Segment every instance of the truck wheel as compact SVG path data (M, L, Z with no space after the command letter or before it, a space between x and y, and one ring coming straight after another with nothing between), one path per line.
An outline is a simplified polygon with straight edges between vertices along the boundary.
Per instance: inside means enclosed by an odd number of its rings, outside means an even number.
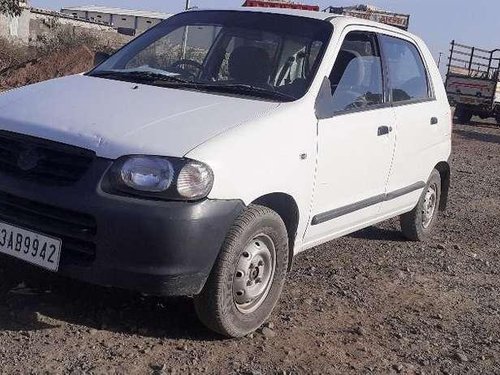
M461 106L458 106L455 111L455 115L459 124L467 124L471 121L473 114L471 111Z
M201 321L209 328L227 337L242 337L260 327L270 315L281 294L287 271L288 263L288 239L286 227L279 215L268 208L256 205L250 205L234 223L227 236L215 265L208 280L201 293L194 298L195 309Z
M411 211L400 216L400 221L402 232L407 239L414 241L423 241L430 233L435 223L439 209L439 205L441 196L441 178L439 173L437 170L433 170L416 207Z

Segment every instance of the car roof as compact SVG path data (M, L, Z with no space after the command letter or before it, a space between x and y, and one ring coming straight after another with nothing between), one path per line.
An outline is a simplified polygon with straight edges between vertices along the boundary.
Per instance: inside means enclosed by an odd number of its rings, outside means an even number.
M324 12L303 10L283 8L259 7L235 7L233 8L205 8L201 9L195 8L189 11L206 11L210 10L223 11L253 12L267 13L278 14L291 15L300 17L318 19L323 20L327 20L333 17L339 16L330 13Z
M258 7L236 7L234 8L207 8L201 9L195 8L189 11L227 11L250 12L256 12L288 15L321 20L332 23L339 26L348 26L349 24L371 26L392 31L415 38L416 36L404 30L389 25L360 18L342 15L334 14L327 12L303 10L284 8Z

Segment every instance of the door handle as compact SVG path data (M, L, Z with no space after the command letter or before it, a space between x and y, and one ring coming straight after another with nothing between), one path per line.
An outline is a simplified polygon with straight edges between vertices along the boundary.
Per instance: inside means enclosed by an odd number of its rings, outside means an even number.
M437 125L438 123L438 118L436 117L432 117L430 121L430 124L433 125Z
M378 132L377 135L380 136L389 134L393 130L392 127L388 126L381 126L378 128Z

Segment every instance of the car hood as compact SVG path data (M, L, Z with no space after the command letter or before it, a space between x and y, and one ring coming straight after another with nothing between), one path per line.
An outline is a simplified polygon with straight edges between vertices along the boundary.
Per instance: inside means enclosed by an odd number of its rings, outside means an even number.
M227 95L206 93L188 90L158 87L87 76L79 75L52 80L10 91L0 95L0 129L33 136L82 147L95 151L98 156L114 159L127 154L146 154L182 157L199 145L231 128L258 118L278 107L279 103Z

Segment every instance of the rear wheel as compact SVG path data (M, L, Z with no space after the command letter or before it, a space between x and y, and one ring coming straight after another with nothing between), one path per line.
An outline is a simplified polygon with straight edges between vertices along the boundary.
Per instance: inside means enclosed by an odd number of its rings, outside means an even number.
M288 238L286 228L279 215L266 207L255 205L251 205L236 221L227 236L218 259L206 284L200 295L196 296L194 300L197 313L201 321L209 328L223 335L230 337L241 337L259 328L265 321L272 311L281 293L287 271L288 261Z
M439 173L437 170L433 170L416 207L411 211L400 216L401 229L406 238L413 241L423 241L430 233L435 223L439 209L439 205L441 196L441 178Z

